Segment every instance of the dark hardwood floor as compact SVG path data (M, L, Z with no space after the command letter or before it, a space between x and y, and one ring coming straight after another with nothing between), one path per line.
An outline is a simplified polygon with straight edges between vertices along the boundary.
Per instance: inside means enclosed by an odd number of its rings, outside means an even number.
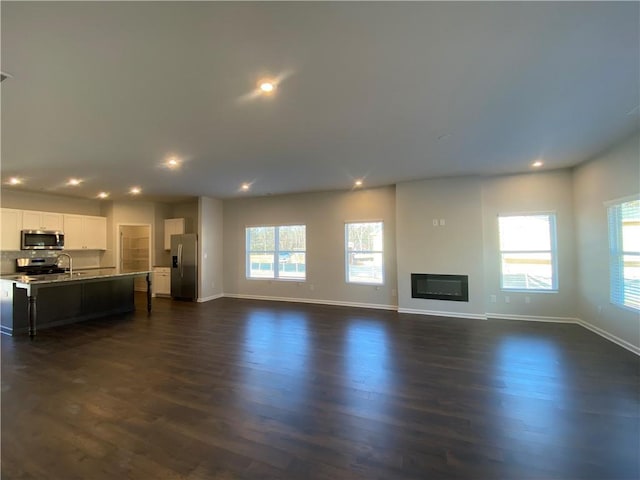
M141 297L137 314L40 331L33 342L24 337L2 337L1 479L333 479L640 479L640 358L576 325L435 318L364 309L226 299L200 304L155 299L153 313L148 317Z

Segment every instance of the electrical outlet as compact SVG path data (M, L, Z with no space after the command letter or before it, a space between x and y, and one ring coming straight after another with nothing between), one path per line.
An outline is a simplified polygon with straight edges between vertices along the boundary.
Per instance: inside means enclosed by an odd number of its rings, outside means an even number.
M504 302L508 304L510 303L510 298L509 296L505 296L504 298Z
M525 296L525 300L524 298L525 304L530 304L531 302L531 298L529 296Z
M439 221L439 225L442 226L446 225L445 224L445 219L440 219Z
M438 226L438 221L437 219L433 219L432 222L433 226Z
M314 291L314 287L315 288L313 284L310 284L309 287L310 290L313 291Z
M490 295L490 302L492 303L496 303L497 301L497 296L495 295Z

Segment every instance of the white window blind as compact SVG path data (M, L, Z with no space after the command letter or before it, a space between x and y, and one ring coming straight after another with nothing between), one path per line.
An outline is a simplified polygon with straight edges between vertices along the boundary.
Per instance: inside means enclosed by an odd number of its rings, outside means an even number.
M608 208L610 264L610 299L613 304L633 309L640 310L640 199L637 199L612 205Z

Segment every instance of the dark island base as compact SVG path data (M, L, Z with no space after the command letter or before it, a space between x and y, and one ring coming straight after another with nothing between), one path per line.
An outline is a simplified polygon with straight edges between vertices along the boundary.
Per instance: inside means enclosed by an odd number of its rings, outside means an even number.
M134 277L125 277L89 282L77 282L54 285L39 289L37 297L37 328L40 329L63 325L110 315L131 312L135 310L134 299ZM29 332L28 300L25 288L19 288L14 285L12 298L2 298L3 307L0 331L4 334L13 335L25 334Z

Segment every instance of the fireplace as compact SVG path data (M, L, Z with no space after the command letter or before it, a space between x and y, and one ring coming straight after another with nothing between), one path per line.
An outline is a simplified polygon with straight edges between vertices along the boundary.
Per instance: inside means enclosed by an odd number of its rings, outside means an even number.
M412 273L411 278L412 298L430 299L456 301L468 302L468 275L430 274Z

